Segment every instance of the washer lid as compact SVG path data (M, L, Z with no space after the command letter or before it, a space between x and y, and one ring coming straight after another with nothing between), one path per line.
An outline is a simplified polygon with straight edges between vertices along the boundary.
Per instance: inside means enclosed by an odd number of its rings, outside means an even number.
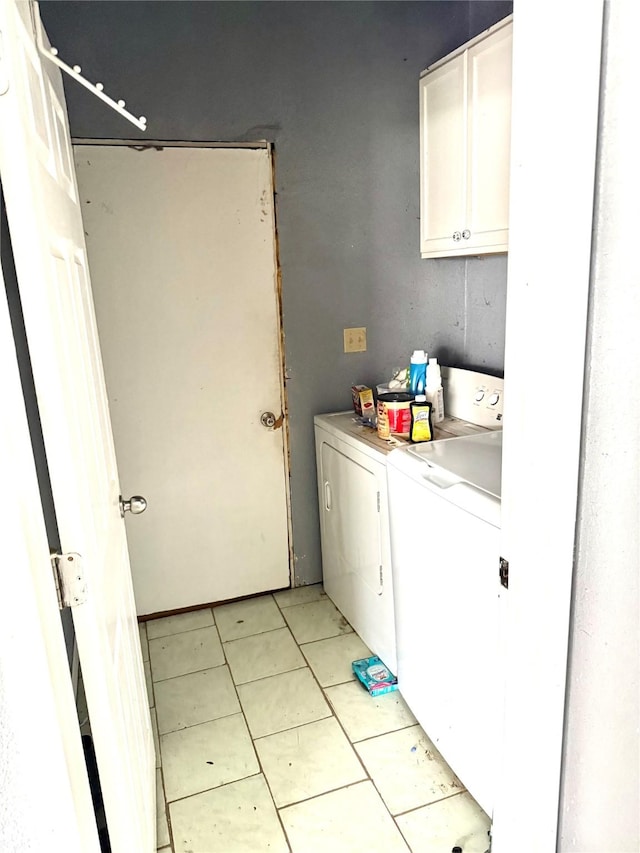
M402 469L408 472L408 467L427 465L436 477L440 468L450 481L450 475L459 482L468 484L493 496L499 500L501 496L502 444L502 430L496 430L479 434L414 445L402 451L397 451L390 456L389 463L393 464L401 454L405 457Z

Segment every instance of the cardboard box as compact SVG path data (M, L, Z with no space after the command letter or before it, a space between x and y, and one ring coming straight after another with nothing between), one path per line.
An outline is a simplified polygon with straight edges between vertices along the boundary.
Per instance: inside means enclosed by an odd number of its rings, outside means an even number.
M351 387L354 410L356 414L373 421L375 420L375 408L374 403L373 390L364 385L355 385Z

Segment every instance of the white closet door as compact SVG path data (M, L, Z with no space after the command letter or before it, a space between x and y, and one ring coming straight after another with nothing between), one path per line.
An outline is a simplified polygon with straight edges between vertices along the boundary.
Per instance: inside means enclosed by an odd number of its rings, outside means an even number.
M268 150L174 147L139 149L127 146L77 145L75 156L118 463L124 491L141 493L149 500L145 515L126 519L138 613L149 614L229 599L290 586L282 380L271 164ZM268 411L276 417L275 426L263 426L260 415Z

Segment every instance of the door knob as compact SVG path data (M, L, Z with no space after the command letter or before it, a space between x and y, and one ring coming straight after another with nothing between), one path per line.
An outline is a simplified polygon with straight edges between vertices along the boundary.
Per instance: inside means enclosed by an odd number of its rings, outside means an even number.
M121 495L119 500L120 510L120 515L124 518L126 512L130 512L133 514L140 514L146 510L147 506L147 502L145 498L141 496L133 495L130 499L124 500Z
M266 411L262 414L260 419L263 426L267 428L273 428L276 422L276 416L271 412Z

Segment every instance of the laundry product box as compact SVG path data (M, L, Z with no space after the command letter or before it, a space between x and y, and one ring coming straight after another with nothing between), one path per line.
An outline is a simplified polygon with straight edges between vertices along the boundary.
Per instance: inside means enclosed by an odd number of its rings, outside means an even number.
M375 409L372 389L364 385L354 385L351 387L354 410L357 414L373 421L375 416Z

